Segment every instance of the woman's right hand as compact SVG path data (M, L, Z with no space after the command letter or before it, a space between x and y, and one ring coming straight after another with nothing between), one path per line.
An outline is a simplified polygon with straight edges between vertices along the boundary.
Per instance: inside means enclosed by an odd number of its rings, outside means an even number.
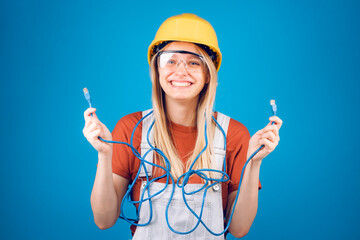
M83 133L86 138L89 142L99 153L108 154L112 153L112 147L113 149L112 143L107 143L102 141L98 138L99 136L104 139L107 140L112 141L112 135L111 133L105 125L101 122L99 120L96 114L95 113L96 109L94 108L88 108L84 113L85 125L83 129ZM90 116L92 112L93 116Z

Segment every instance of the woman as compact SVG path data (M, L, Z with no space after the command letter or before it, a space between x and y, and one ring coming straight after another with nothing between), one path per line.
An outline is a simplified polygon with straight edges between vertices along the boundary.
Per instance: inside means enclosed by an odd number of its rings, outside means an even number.
M268 125L256 133L251 139L248 130L241 123L213 111L217 82L217 75L221 62L221 53L217 43L217 37L212 27L207 21L192 14L182 14L168 19L162 24L149 48L148 55L151 71L153 112L139 112L128 115L119 120L112 134L97 117L94 108L87 109L84 114L85 120L84 135L98 152L99 161L91 198L91 203L95 222L99 228L105 229L114 225L120 214L120 207L130 183L132 186L131 196L139 209L138 200L143 200L139 214L139 226L132 225L134 239L175 239L181 237L188 239L224 239L224 217L230 233L236 237L241 237L247 234L257 213L260 166L263 158L275 149L279 141L279 130L283 122L277 117L271 117ZM162 167L153 167L149 164L142 165L132 149L122 144L112 144L101 141L98 137L108 140L131 142L137 151L149 161ZM237 201L235 201L237 195L241 172L246 159L262 145L265 145L252 159L246 167ZM230 181L219 183L213 180L227 178L215 171L225 171ZM158 152L150 151L146 156L145 151L153 146L163 152L166 159ZM145 199L155 193L160 193L152 198L151 204ZM137 123L146 114L148 117L136 127ZM147 132L151 133L149 138L150 144L146 140ZM202 185L212 187L200 190ZM140 167L140 177L135 178ZM195 174L184 176L187 171ZM226 160L225 149L221 149L226 142ZM217 124L212 116L222 123ZM195 192L187 196L184 192ZM151 179L157 179L150 184ZM174 182L180 184L175 187ZM205 181L210 178L214 181ZM231 214L233 219L229 222Z

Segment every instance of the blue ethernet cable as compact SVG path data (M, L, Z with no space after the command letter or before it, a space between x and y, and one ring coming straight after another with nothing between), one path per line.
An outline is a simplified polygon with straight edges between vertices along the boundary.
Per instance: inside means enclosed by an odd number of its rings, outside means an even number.
M92 107L91 102L90 96L89 92L87 88L84 88L83 90L85 98L89 104L90 108Z
M132 149L132 151L136 157L140 160L140 166L137 174L133 182L129 187L123 198L134 204L139 202L139 206L136 212L136 219L127 218L124 214L124 201L121 202L120 217L131 224L138 226L144 226L149 224L152 219L152 207L151 198L155 197L165 190L168 186L171 177L172 190L170 198L166 208L166 212L165 215L168 226L172 231L178 234L188 234L194 231L200 223L213 235L223 235L229 228L240 191L244 170L249 162L265 145L261 145L247 160L242 169L238 190L229 219L224 231L217 233L212 232L201 219L207 190L218 183L227 181L231 178L226 173L226 151L225 152L224 160L223 171L212 169L204 169L192 170L195 163L208 146L208 141L206 132L207 126L207 122L205 122L205 141L206 143L204 147L194 160L190 167L188 172L182 174L176 182L176 186L182 189L183 200L186 206L198 220L194 227L190 230L185 232L179 232L172 228L168 220L168 210L174 194L175 186L175 182L173 177L170 172L170 162L161 150L151 145L149 138L149 134L154 124L154 121L150 127L147 134L147 141L150 147L150 149L141 157L140 153L133 147L133 137L136 129L141 122L153 112L151 110L148 114L141 118L135 126L132 133L130 143L104 140L99 136L98 138L103 141L109 143L113 143L124 144ZM140 197L139 201L132 201L130 195L133 186L138 178L142 167L145 171L147 183ZM190 195L201 191L204 189L202 204L199 216L191 208L188 204L185 195ZM206 181L201 188L191 192L186 192L185 187L188 181L194 173ZM146 223L140 224L138 223L141 206L144 201L149 201L150 214L149 219ZM145 164L149 164L155 167L158 167L164 170L165 174L150 180L146 170ZM145 157L153 151L157 152L164 160L166 166L165 167L146 161ZM150 187L151 183L166 176L166 182L164 188L151 195L150 192ZM204 172L212 172L222 173L222 177L220 179L207 177ZM223 129L213 116L211 117L221 131L224 137L224 149L226 150L226 135ZM91 108L91 102L90 95L86 87L83 89L86 100ZM270 102L272 109L273 115L276 116L277 108L275 100L271 100ZM144 198L145 191L149 197ZM209 180L214 183L209 184Z

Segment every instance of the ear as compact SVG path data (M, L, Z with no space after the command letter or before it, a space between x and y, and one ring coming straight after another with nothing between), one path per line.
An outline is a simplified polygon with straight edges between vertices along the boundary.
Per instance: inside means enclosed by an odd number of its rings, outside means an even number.
M208 84L210 83L210 75L209 71L207 71L206 76L206 78L205 83Z

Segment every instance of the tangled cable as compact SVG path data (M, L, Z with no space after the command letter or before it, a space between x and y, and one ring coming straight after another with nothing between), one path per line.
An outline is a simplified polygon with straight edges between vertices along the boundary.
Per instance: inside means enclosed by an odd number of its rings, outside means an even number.
M166 208L165 216L167 224L170 230L178 234L188 234L194 231L200 223L212 234L218 236L224 234L229 228L238 199L239 194L245 168L249 162L265 145L260 146L247 160L242 168L239 185L230 216L226 226L223 231L219 233L215 233L209 229L207 225L201 219L203 211L207 190L217 184L224 182L229 181L229 176L226 172L226 134L213 115L212 118L221 131L224 137L224 146L225 154L223 164L224 171L221 171L213 169L203 169L193 170L192 168L198 159L208 146L207 131L207 121L205 121L205 146L196 157L190 166L188 171L180 176L176 182L176 186L182 190L182 195L185 205L189 210L198 220L194 227L190 230L185 232L181 232L174 229L171 226L168 219L168 210L174 194L175 188L175 183L174 178L170 172L170 162L163 152L158 148L152 146L149 136L155 122L153 121L148 130L146 138L149 145L150 149L142 156L133 145L133 137L137 128L142 121L153 113L152 110L138 121L133 130L131 135L130 144L125 142L117 141L109 141L104 139L99 136L98 138L103 141L108 143L123 144L130 147L135 156L140 160L140 166L135 178L128 188L123 199L125 199L130 203L139 205L136 211L136 219L127 218L124 213L124 201L121 201L120 212L120 217L132 225L141 226L146 226L152 221L152 198L160 194L168 187L170 178L171 180L172 188L170 198ZM132 201L130 194L140 174L142 167L146 175L146 183L141 194L139 201ZM199 215L190 207L186 199L186 195L191 195L202 191L204 188L203 198ZM190 178L194 173L205 181L202 187L191 192L186 192L185 187ZM142 204L147 201L149 202L150 212L149 220L145 223L140 224L138 223L140 211ZM159 168L165 171L165 174L150 180L146 168L146 163ZM154 151L164 158L165 167L146 160L145 159L148 154L152 154L153 150ZM154 182L166 176L166 183L162 189L151 195L150 192L150 185ZM210 178L203 172L216 172L222 174L221 178ZM276 115L277 107L274 100L270 100L274 117ZM90 96L87 90L84 89L85 96L91 108ZM145 191L149 197L144 198Z
M248 163L253 157L258 152L264 147L263 145L257 149L257 151L253 153L245 163L242 169L237 193L229 219L226 226L223 231L219 233L215 233L209 229L209 227L203 222L201 218L205 201L207 190L218 183L229 181L229 176L226 172L226 151L224 156L223 167L224 171L221 171L213 169L203 169L193 170L192 168L198 159L208 146L208 141L206 132L207 126L207 122L205 122L205 145L201 152L197 156L186 173L182 174L176 182L176 186L182 189L182 194L185 205L189 210L198 220L194 227L190 230L185 232L181 232L174 229L171 226L168 219L168 212L170 204L172 200L175 188L175 182L170 170L170 162L163 152L159 149L151 145L151 142L149 136L155 122L153 121L147 133L147 141L151 148L142 157L140 154L133 146L133 139L135 131L140 123L146 118L154 112L151 111L139 120L132 131L130 143L104 140L100 136L99 139L105 142L110 143L124 144L131 148L133 153L140 161L140 166L135 178L125 194L124 197L130 203L135 204L139 204L136 214L137 219L131 219L126 217L124 213L124 201L121 202L120 213L120 217L132 225L141 226L146 226L152 221L152 204L151 199L160 194L168 187L170 178L171 178L172 190L169 201L166 207L166 211L165 215L168 226L172 231L178 234L188 234L194 231L200 223L212 234L218 236L223 234L228 230L238 198L244 171ZM146 176L146 185L144 186L144 190L141 194L139 201L135 201L131 200L131 191L141 172L141 168L144 168ZM185 195L190 195L202 191L204 188L203 198L200 213L198 216L195 212L189 205ZM186 192L185 187L190 178L190 177L195 174L202 178L205 182L201 188L191 192ZM149 200L150 214L149 220L145 223L139 224L138 222L141 205ZM145 164L149 164L155 167L162 168L166 173L150 180L146 168ZM151 153L154 151L164 158L165 164L165 169L164 167L149 161L145 160L146 156ZM151 195L149 189L152 182L154 182L166 176L166 182L163 189ZM205 172L212 172L210 171L222 174L222 178L211 178L206 176ZM212 118L220 129L224 137L224 149L226 150L226 135L220 124L219 124L213 116ZM144 198L145 191L149 197ZM208 184L210 180L212 183Z

